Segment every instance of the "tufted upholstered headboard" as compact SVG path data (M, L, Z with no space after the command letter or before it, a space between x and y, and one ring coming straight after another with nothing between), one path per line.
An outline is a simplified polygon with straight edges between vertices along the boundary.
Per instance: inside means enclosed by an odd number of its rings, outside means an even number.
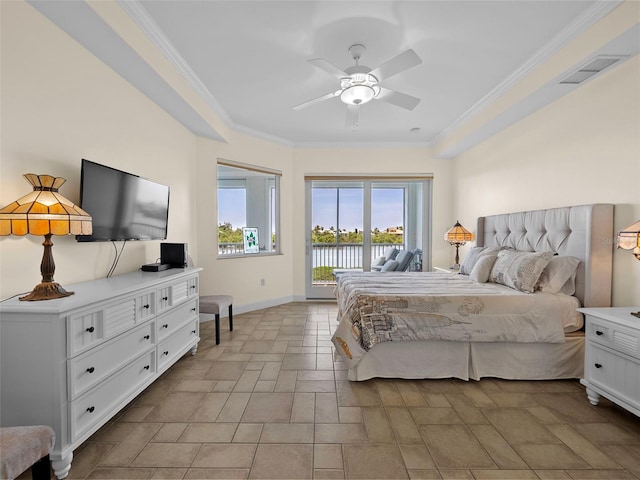
M567 256L574 256L581 260L576 277L576 296L584 307L606 307L611 305L612 260L613 254L613 204L595 204L495 215L478 218L477 233L477 246L505 246L524 251L550 251Z

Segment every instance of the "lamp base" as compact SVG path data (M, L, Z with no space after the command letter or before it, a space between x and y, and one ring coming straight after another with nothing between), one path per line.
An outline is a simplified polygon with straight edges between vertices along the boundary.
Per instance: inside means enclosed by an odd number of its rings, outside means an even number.
M18 299L21 301L35 301L48 300L66 297L74 294L74 292L66 291L62 286L55 282L42 282L35 286L31 293Z

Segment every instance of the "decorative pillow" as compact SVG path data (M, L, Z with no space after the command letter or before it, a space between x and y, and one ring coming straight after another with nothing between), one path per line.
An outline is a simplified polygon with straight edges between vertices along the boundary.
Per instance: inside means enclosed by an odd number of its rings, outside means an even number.
M580 260L577 258L569 256L553 256L548 264L543 271L538 281L536 290L548 293L564 293L568 295L575 295L575 279Z
M497 258L497 253L490 253L486 254L482 254L478 260L475 264L469 275L470 279L478 283L486 283L488 280L493 266Z
M470 275L471 272L476 263L480 258L482 256L488 254L497 254L501 249L501 247L473 247L467 255L460 266L459 273L467 275Z
M394 260L387 260L384 264L381 269L381 272L392 271L396 269L398 265L398 261Z
M551 252L540 252L536 253L513 250L501 250L498 254L497 258L492 268L489 279L492 282L501 284L521 291L527 293L533 293L536 285L544 269L547 265L554 254Z
M475 264L478 260L482 252L486 250L486 247L472 247L471 249L464 259L460 266L459 273L463 274L468 275L470 274Z
M386 260L390 260L395 259L399 252L399 249L395 247L391 246L386 248L383 255Z
M386 259L385 256L379 256L374 259L371 264L371 267L380 267L383 265L384 265Z

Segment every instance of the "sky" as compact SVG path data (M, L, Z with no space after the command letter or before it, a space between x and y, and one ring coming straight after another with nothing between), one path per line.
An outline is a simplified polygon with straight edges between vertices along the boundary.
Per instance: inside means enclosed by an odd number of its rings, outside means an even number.
M343 229L349 231L362 230L363 190L359 188L340 188L340 219L337 218L337 190L333 188L313 188L312 228L319 225L327 229L331 227ZM403 225L403 190L398 188L373 188L372 193L372 229L384 230L389 227L395 227ZM235 229L246 226L245 214L246 206L245 194L243 189L218 189L218 223L230 222Z

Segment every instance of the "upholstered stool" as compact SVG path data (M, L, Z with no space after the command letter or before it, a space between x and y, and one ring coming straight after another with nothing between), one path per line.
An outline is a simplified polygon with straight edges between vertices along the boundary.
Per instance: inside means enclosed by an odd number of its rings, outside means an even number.
M215 315L215 328L216 344L220 344L220 312L227 308L228 308L229 320L229 327L230 331L233 331L233 324L232 309L233 297L230 295L209 295L199 297L199 307L200 313L213 314Z
M0 478L12 480L17 477L31 467L33 480L50 480L50 469L49 454L55 443L55 434L52 428L47 426L20 426L18 427L6 427L0 428Z

